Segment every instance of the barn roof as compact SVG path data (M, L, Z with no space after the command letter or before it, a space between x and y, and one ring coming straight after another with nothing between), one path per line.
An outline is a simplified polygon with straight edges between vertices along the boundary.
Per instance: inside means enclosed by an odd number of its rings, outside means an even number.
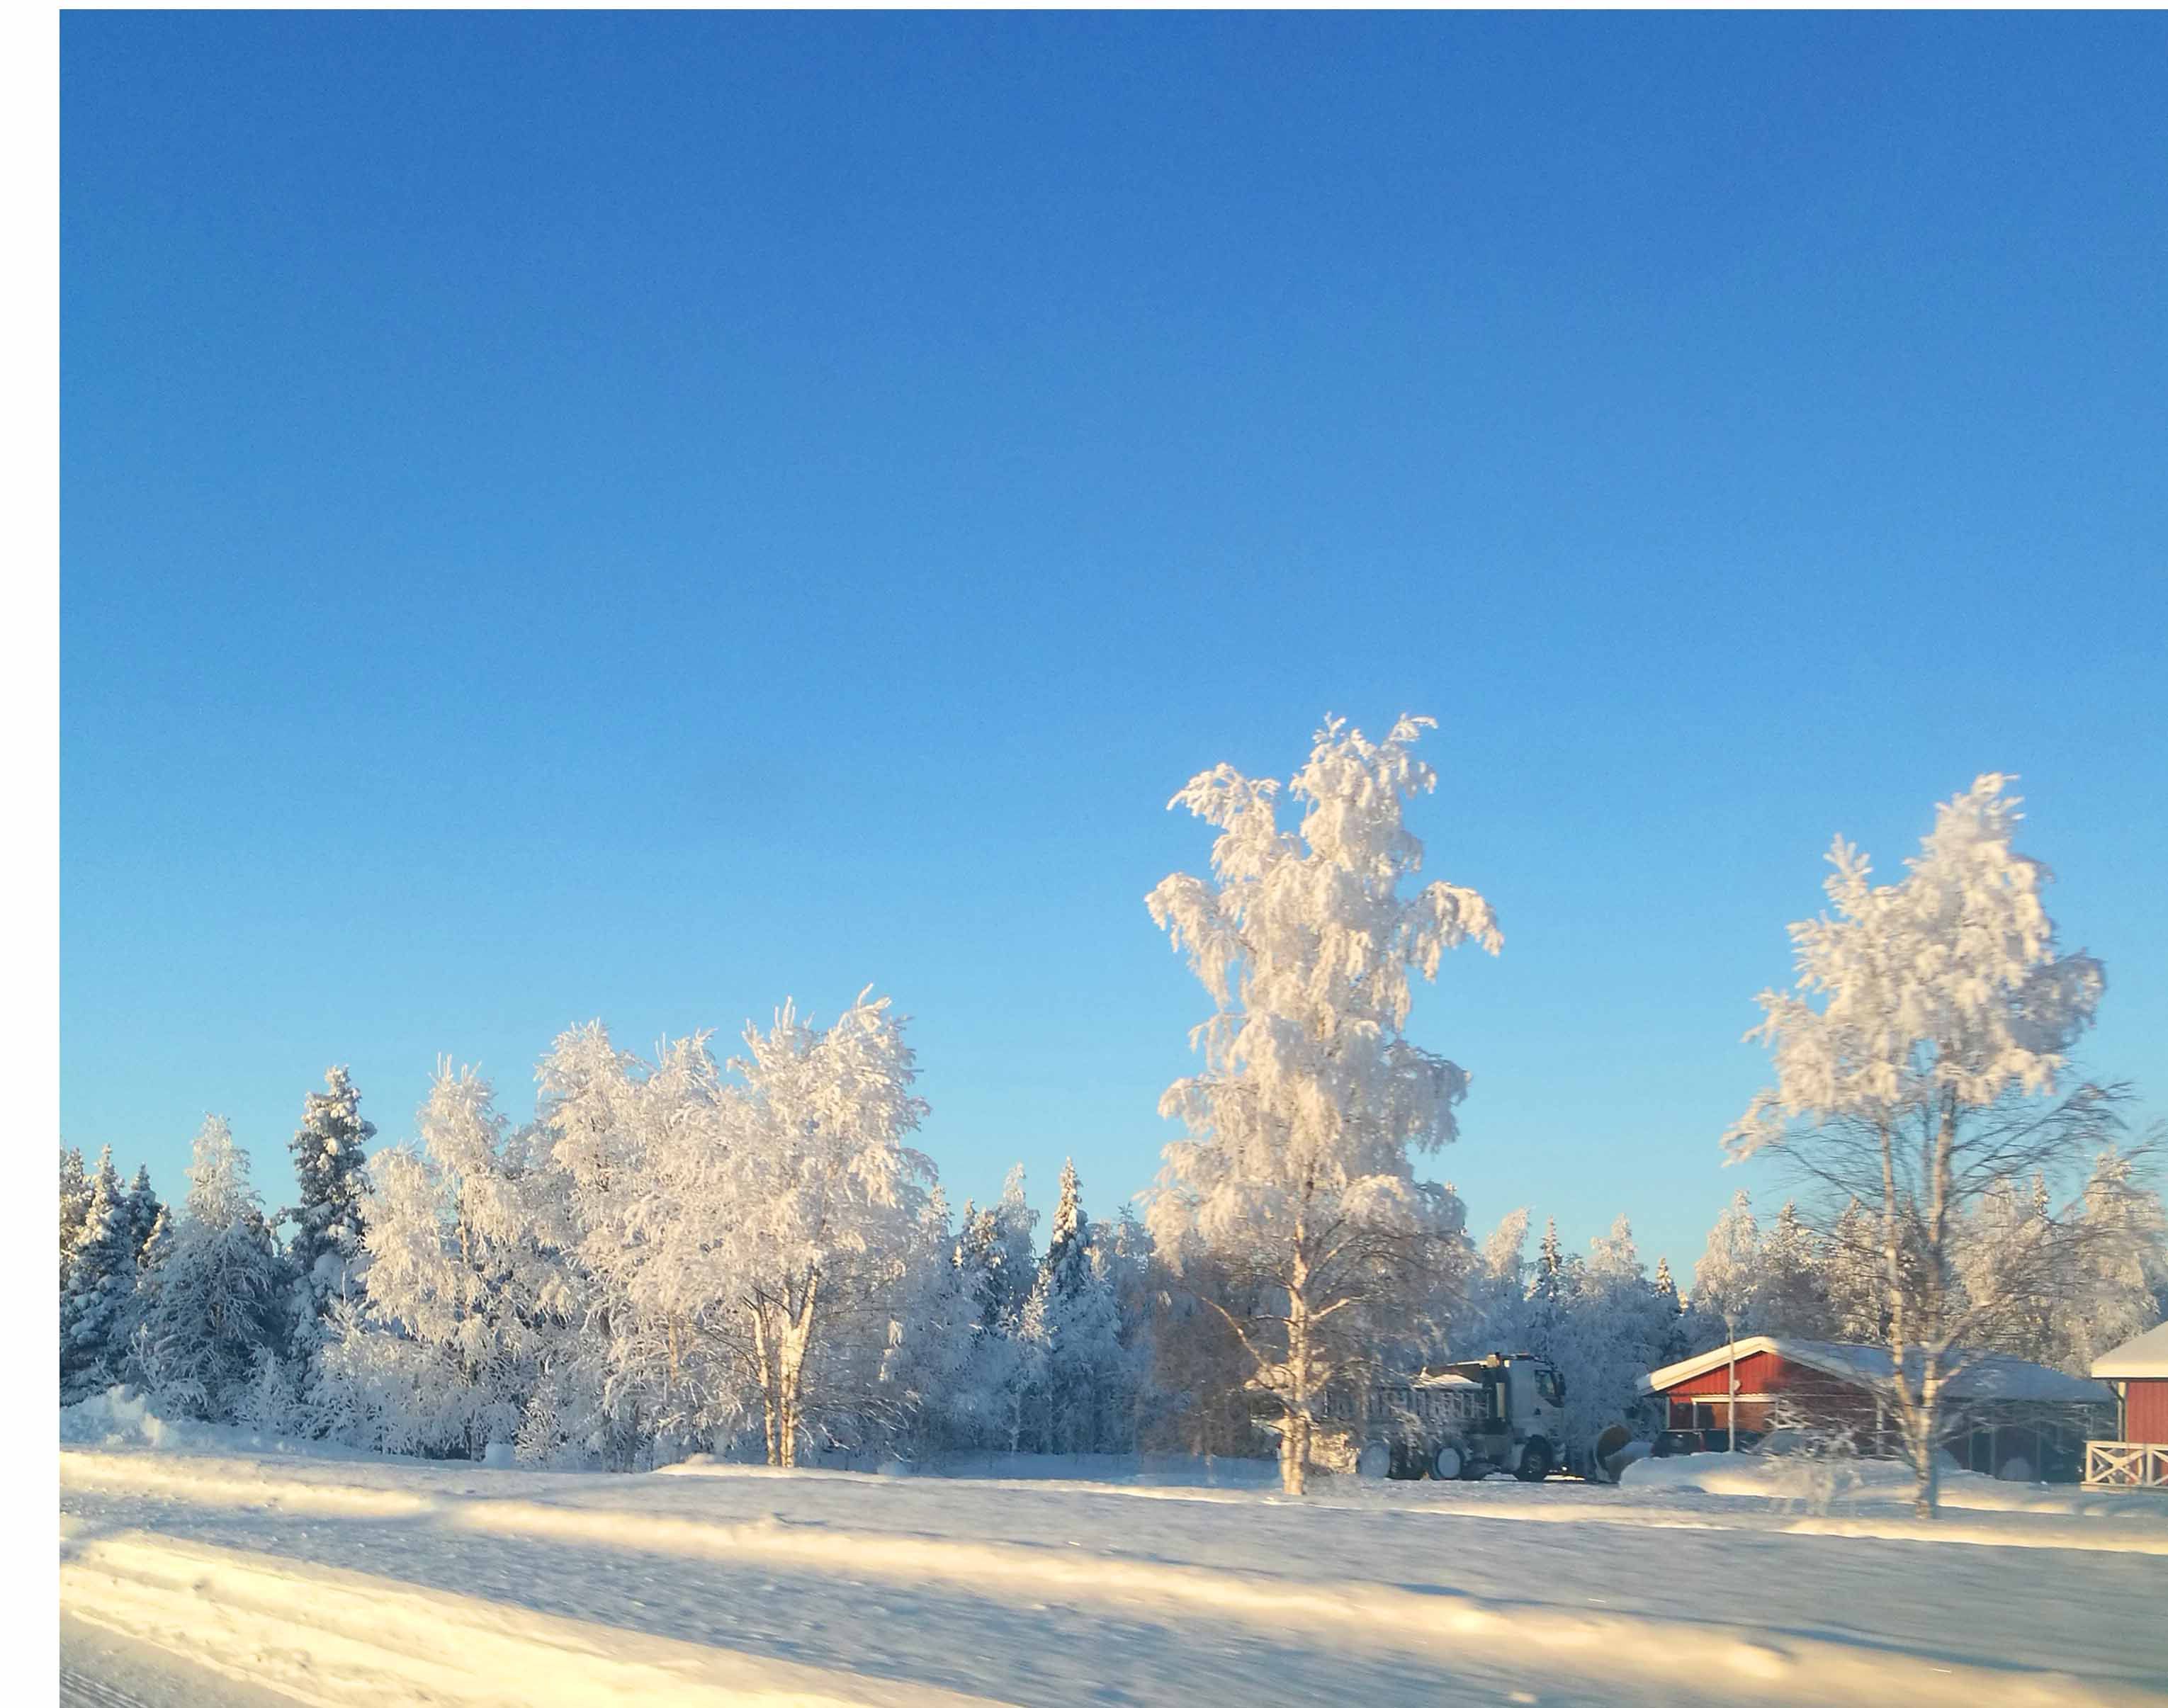
M2164 1323L2106 1353L2091 1366L2095 1377L2117 1379L2168 1377L2168 1322Z
M1809 1340L1785 1336L1756 1335L1650 1372L1636 1383L1641 1393L1660 1392L1724 1365L1731 1360L1768 1352L1788 1362L1868 1388L1889 1384L1894 1366L1886 1348ZM2106 1403L2112 1396L2100 1383L2025 1361L1995 1354L1973 1354L1948 1378L1944 1387L1953 1398Z

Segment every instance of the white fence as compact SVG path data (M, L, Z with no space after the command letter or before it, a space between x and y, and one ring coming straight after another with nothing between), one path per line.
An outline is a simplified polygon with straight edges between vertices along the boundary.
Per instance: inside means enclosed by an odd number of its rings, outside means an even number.
M2087 1443L2085 1482L2092 1486L2168 1488L2168 1445L2095 1440Z

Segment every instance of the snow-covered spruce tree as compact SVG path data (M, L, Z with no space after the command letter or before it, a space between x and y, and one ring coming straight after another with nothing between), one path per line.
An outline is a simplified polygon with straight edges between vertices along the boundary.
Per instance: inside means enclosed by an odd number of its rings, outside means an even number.
M162 1410L218 1421L229 1419L240 1392L253 1380L262 1358L276 1353L279 1306L290 1277L251 1184L249 1163L224 1117L209 1116L195 1138L183 1211L133 1346L133 1365Z
M1211 1252L1247 1305L1241 1317L1212 1300L1245 1350L1254 1387L1272 1406L1286 1490L1301 1493L1328 1383L1363 1358L1379 1312L1427 1290L1427 1279L1459 1233L1458 1207L1441 1186L1416 1180L1411 1159L1453 1140L1469 1075L1455 1064L1405 1039L1411 969L1433 978L1444 952L1470 940L1495 952L1501 941L1490 904L1474 890L1437 882L1403 896L1400 884L1421 869L1422 845L1404 823L1403 802L1434 787L1434 772L1411 751L1428 719L1402 718L1382 744L1331 718L1289 786L1302 814L1293 833L1278 824L1278 785L1220 766L1196 776L1173 801L1218 830L1209 879L1171 875L1147 899L1153 919L1187 954L1218 1010L1193 1033L1205 1069L1171 1086L1160 1106L1194 1136L1170 1144L1150 1214L1161 1251L1177 1266L1198 1250Z
M126 1206L130 1231L139 1260L164 1207L155 1191L146 1165L140 1165L127 1193Z
M1113 1270L1084 1214L1073 1161L1065 1160L1047 1255L1035 1286L1032 1310L1043 1335L1047 1450L1059 1454L1108 1451L1125 1433L1120 1419L1127 1404L1128 1361L1121 1338L1121 1317Z
M768 1032L746 1027L744 1055L731 1063L741 1081L731 1099L729 1139L716 1182L715 1249L738 1289L742 1321L750 1340L770 1464L789 1467L846 1383L875 1382L885 1324L933 1170L931 1161L904 1143L923 1118L927 1106L911 1091L916 1064L887 998L869 1000L869 989L825 1032L813 1028L787 1002Z
M59 1176L59 1278L64 1293L73 1253L79 1242L93 1193L79 1148L62 1147L60 1151Z
M1962 1281L1962 1251L1976 1233L1975 1208L1999 1183L2042 1175L2057 1189L2112 1138L2124 1088L2070 1083L2070 1048L2092 1020L2105 985L2102 966L2090 954L2060 952L2041 894L2051 874L2012 846L2019 802L1992 773L1938 809L1935 827L1898 883L1874 886L1865 857L1839 837L1830 853L1829 913L1790 927L1798 975L1793 990L1762 993L1763 1022L1748 1035L1770 1049L1776 1077L1724 1138L1735 1159L1767 1152L1784 1159L1815 1191L1808 1207L1831 1218L1854 1199L1876 1227L1893 1374L1887 1393L1916 1481L1915 1512L1932 1517L1937 1500L1937 1456L1947 1420L1949 1380L2002 1300L1969 1295ZM2086 1242L2074 1207L2051 1215L2032 1257L2042 1266L2066 1262ZM2002 1264L2001 1287L2015 1285L2029 1264Z
M947 1445L1015 1451L1022 1435L1036 1376L1036 1357L1019 1337L1023 1306L1010 1307L1014 1274L997 1211L979 1209L967 1199L951 1252L955 1309L970 1313L967 1361L946 1411L953 1434Z
M60 1307L60 1396L62 1405L79 1401L118 1379L134 1326L133 1308L137 1276L137 1246L126 1193L113 1164L109 1147L103 1150L90 1180L90 1193Z
M1044 1267L1056 1276L1058 1283L1068 1291L1074 1291L1089 1234L1088 1223L1081 1208L1080 1185L1072 1158L1065 1158L1057 1189L1057 1198Z
M998 1254L993 1267L993 1308L999 1322L1013 1329L1034 1288L1037 1266L1034 1235L1040 1214L1027 1203L1025 1170L1021 1162L1012 1164L1005 1177L1002 1196L990 1212L990 1232Z
M287 1252L298 1276L294 1303L293 1350L303 1361L311 1359L325 1337L324 1322L332 1302L351 1292L351 1270L360 1254L368 1180L365 1148L377 1129L359 1114L359 1095L344 1066L333 1066L326 1073L326 1090L308 1094L300 1125L290 1143L300 1201L280 1218L292 1229Z
M1666 1256L1660 1256L1651 1286L1656 1299L1656 1318L1660 1327L1659 1342L1655 1355L1655 1366L1661 1367L1687 1357L1691 1350L1690 1332L1687 1321L1687 1308L1678 1292Z
M160 1204L151 1232L139 1249L136 1291L131 1313L132 1328L120 1370L124 1381L146 1392L153 1385L145 1363L149 1345L149 1326L157 1316L167 1270L178 1241L178 1226L168 1205Z

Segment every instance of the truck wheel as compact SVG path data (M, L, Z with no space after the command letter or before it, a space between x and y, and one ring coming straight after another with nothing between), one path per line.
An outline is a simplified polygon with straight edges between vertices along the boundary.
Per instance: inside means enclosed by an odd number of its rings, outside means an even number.
M1386 1477L1391 1470L1393 1455L1390 1445L1387 1442L1374 1440L1368 1443L1360 1450L1357 1462L1357 1472L1363 1480L1379 1480Z
M1457 1446L1449 1443L1438 1447L1431 1467L1434 1477L1440 1481L1457 1480L1460 1477L1464 1467L1464 1456Z
M1540 1482L1548 1477L1552 1468L1551 1451L1548 1442L1538 1440L1525 1445L1516 1474L1521 1481L1530 1483Z

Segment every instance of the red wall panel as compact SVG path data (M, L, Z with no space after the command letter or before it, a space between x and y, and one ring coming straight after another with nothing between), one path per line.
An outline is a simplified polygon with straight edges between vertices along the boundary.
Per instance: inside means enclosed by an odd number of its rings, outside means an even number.
M2123 1439L2134 1442L2168 1445L2168 1379L2130 1380L2126 1385L2126 1413Z
M1737 1364L1738 1391L1743 1394L1778 1391L1786 1373L1783 1361L1772 1353L1759 1352L1740 1358ZM1710 1371L1682 1382L1666 1391L1674 1398L1728 1395L1729 1366L1721 1364Z

